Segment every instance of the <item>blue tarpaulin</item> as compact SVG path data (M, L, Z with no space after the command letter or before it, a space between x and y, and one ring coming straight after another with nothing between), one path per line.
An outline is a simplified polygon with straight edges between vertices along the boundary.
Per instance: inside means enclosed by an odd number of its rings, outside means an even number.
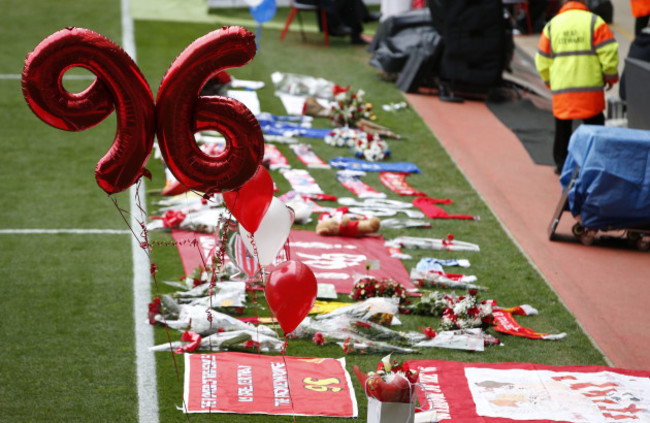
M569 208L574 217L580 216L583 227L602 230L640 228L650 225L650 131L634 129L587 125L581 125L572 135L568 149L568 156L563 168L560 180L564 190L570 184L574 168L579 167L579 172L574 185L568 193L568 202Z

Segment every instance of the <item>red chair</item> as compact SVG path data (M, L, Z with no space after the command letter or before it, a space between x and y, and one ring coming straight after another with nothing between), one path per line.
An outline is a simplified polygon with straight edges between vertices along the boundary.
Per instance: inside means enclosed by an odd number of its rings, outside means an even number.
M324 36L324 43L327 48L329 45L329 35L327 27L327 18L325 10L322 9L317 6L303 4L292 1L290 1L290 11L282 31L281 30L280 38L281 42L283 41L293 20L297 14L303 42L307 40L304 32L302 18L301 20L300 12L305 11L314 11L320 14L320 20L322 29Z

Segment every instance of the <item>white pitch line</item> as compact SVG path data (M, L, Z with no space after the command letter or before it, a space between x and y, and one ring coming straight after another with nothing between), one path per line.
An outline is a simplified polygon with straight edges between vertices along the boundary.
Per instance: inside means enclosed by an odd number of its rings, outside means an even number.
M133 281L135 336L137 388L138 394L138 414L139 422L152 423L159 423L159 414L155 358L154 354L150 349L154 344L154 335L152 326L146 321L148 310L148 305L151 300L150 259L146 253L141 247L141 240L133 235L131 244L133 260ZM133 21L130 14L130 0L121 0L122 48L136 62L136 50L135 46ZM144 179L130 188L130 201L131 219L130 223L132 228L139 228L140 223L146 219L146 201L144 197ZM137 216L139 208L142 208L142 216Z
M118 235L131 234L131 231L127 230L96 229L0 229L0 234L116 234Z
M93 80L96 78L95 75L69 75L65 74L63 77L64 80ZM18 74L0 74L0 81L1 79L12 80L20 80L22 79L22 75Z

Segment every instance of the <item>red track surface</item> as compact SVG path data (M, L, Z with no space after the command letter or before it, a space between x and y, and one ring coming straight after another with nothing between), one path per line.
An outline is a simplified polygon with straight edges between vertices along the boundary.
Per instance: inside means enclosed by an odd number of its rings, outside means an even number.
M461 104L441 102L437 96L411 93L408 99L483 198L576 318L614 367L650 371L650 253L627 248L608 247L600 245L584 246L571 236L571 227L575 221L568 211L562 215L556 233L565 239L558 241L549 241L547 230L561 196L561 187L552 167L535 165L517 137L494 116L483 102L467 101Z

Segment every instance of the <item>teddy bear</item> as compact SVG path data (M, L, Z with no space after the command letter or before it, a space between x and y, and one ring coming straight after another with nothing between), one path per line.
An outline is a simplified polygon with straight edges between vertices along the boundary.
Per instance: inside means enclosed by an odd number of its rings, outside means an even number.
M349 215L345 214L336 216L324 215L319 220L317 224L316 231L318 235L330 236L359 237L372 233L378 232L380 225L380 220L374 216L367 218L354 218Z

